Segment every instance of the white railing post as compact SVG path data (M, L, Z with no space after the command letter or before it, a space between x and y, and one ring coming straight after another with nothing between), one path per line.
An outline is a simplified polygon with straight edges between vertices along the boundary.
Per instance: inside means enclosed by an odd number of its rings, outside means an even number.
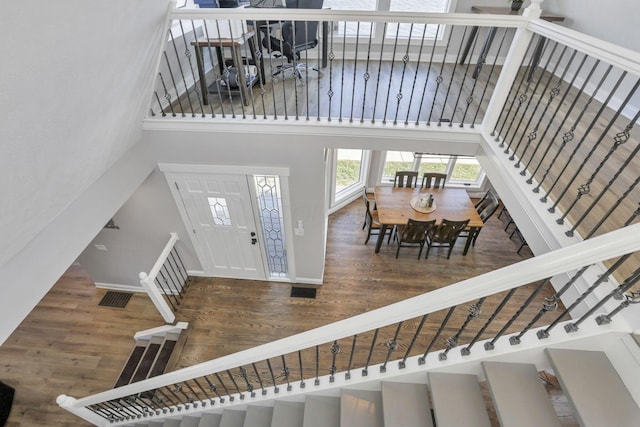
M64 394L60 394L56 399L56 403L62 408L77 416L94 425L99 426L104 426L108 425L108 421L104 418L87 409L84 407L74 407L73 405L76 401L76 399L70 396Z
M520 69L520 65L527 51L527 48L533 36L533 32L525 28L518 28L515 33L513 41L508 52L501 72L489 103L481 126L488 132L492 132L495 127L501 112L503 106L506 102L511 87ZM536 19L540 17L541 13L540 4L543 0L532 0L531 5L524 11L523 16L529 19Z

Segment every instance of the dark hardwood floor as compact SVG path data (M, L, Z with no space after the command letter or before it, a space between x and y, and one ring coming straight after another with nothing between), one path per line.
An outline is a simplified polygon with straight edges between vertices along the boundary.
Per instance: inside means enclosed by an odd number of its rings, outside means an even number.
M495 216L488 221L475 246L466 257L462 256L463 242L458 242L449 261L444 250L433 249L428 260L417 260L415 249L402 249L399 259L395 259L395 246L384 244L379 255L374 254L374 240L364 245L366 234L361 228L363 216L362 202L358 200L330 217L324 285L318 288L316 299L290 297L291 285L284 283L234 280L215 278L195 278L178 313L178 320L190 322L187 341L179 365L187 366L241 350L339 320L447 285L530 257L531 253L526 246L519 255L515 253L520 243L504 231L505 222ZM77 398L108 389L113 385L134 343L133 336L136 331L161 325L163 320L145 295L137 293L123 310L98 306L105 290L97 289L79 265L74 264L0 348L0 380L16 388L16 395L8 426L84 426L82 421L58 407L55 402L56 396L63 393ZM508 306L500 317L510 316L516 308ZM524 323L516 323L514 330L523 328ZM493 303L484 306L489 314ZM424 327L434 328L435 322ZM543 296L551 294L548 288Z

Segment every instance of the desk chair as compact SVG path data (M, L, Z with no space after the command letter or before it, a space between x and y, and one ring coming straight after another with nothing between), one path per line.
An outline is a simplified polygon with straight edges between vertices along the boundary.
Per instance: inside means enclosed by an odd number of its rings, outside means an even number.
M288 63L283 65L278 66L273 76L279 75L289 69L293 70L296 77L301 81L305 81L302 73L308 69L307 64L296 62L300 59L302 51L315 48L318 44L317 34L319 21L287 21L281 26L282 40L271 47L275 50L280 49L282 54L287 58ZM317 9L322 9L323 5L323 0L286 0L286 8ZM321 72L317 67L312 67L312 71ZM273 39L270 44L274 45Z

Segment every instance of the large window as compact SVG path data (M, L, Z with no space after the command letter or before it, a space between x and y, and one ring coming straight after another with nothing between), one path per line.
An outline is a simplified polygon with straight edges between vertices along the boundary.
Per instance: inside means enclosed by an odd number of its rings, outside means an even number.
M396 171L403 170L417 170L420 178L426 172L433 172L446 173L448 176L446 185L474 187L480 187L484 178L484 173L476 158L469 156L439 155L411 152L387 151L386 153L381 183L393 183Z
M331 151L331 164L334 171L333 175L332 183L334 190L331 194L332 198L329 204L333 207L351 199L357 193L361 193L362 189L366 182L366 178L369 168L369 151L358 149L336 149Z

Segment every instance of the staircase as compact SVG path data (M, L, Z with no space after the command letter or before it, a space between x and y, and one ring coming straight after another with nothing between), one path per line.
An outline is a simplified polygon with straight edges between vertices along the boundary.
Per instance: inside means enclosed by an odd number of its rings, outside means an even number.
M138 332L134 337L135 345L113 388L115 388L163 374L174 366L181 349L186 342L186 329L188 324L183 321L174 326L169 325Z
M562 425L535 364L526 363L483 361L481 378L476 374L460 373L428 372L425 382L405 382L381 381L366 389L342 388L332 396L307 395L304 401L275 400L271 406L246 405L193 416L176 417L162 421L127 424L132 427L297 427L450 427L486 427L494 425L521 427L558 427ZM636 427L640 418L640 409L605 353L598 351L547 348L545 354L572 408L575 421L584 427ZM483 394L482 387L488 388L490 399ZM497 420L492 420L489 414L495 412Z

